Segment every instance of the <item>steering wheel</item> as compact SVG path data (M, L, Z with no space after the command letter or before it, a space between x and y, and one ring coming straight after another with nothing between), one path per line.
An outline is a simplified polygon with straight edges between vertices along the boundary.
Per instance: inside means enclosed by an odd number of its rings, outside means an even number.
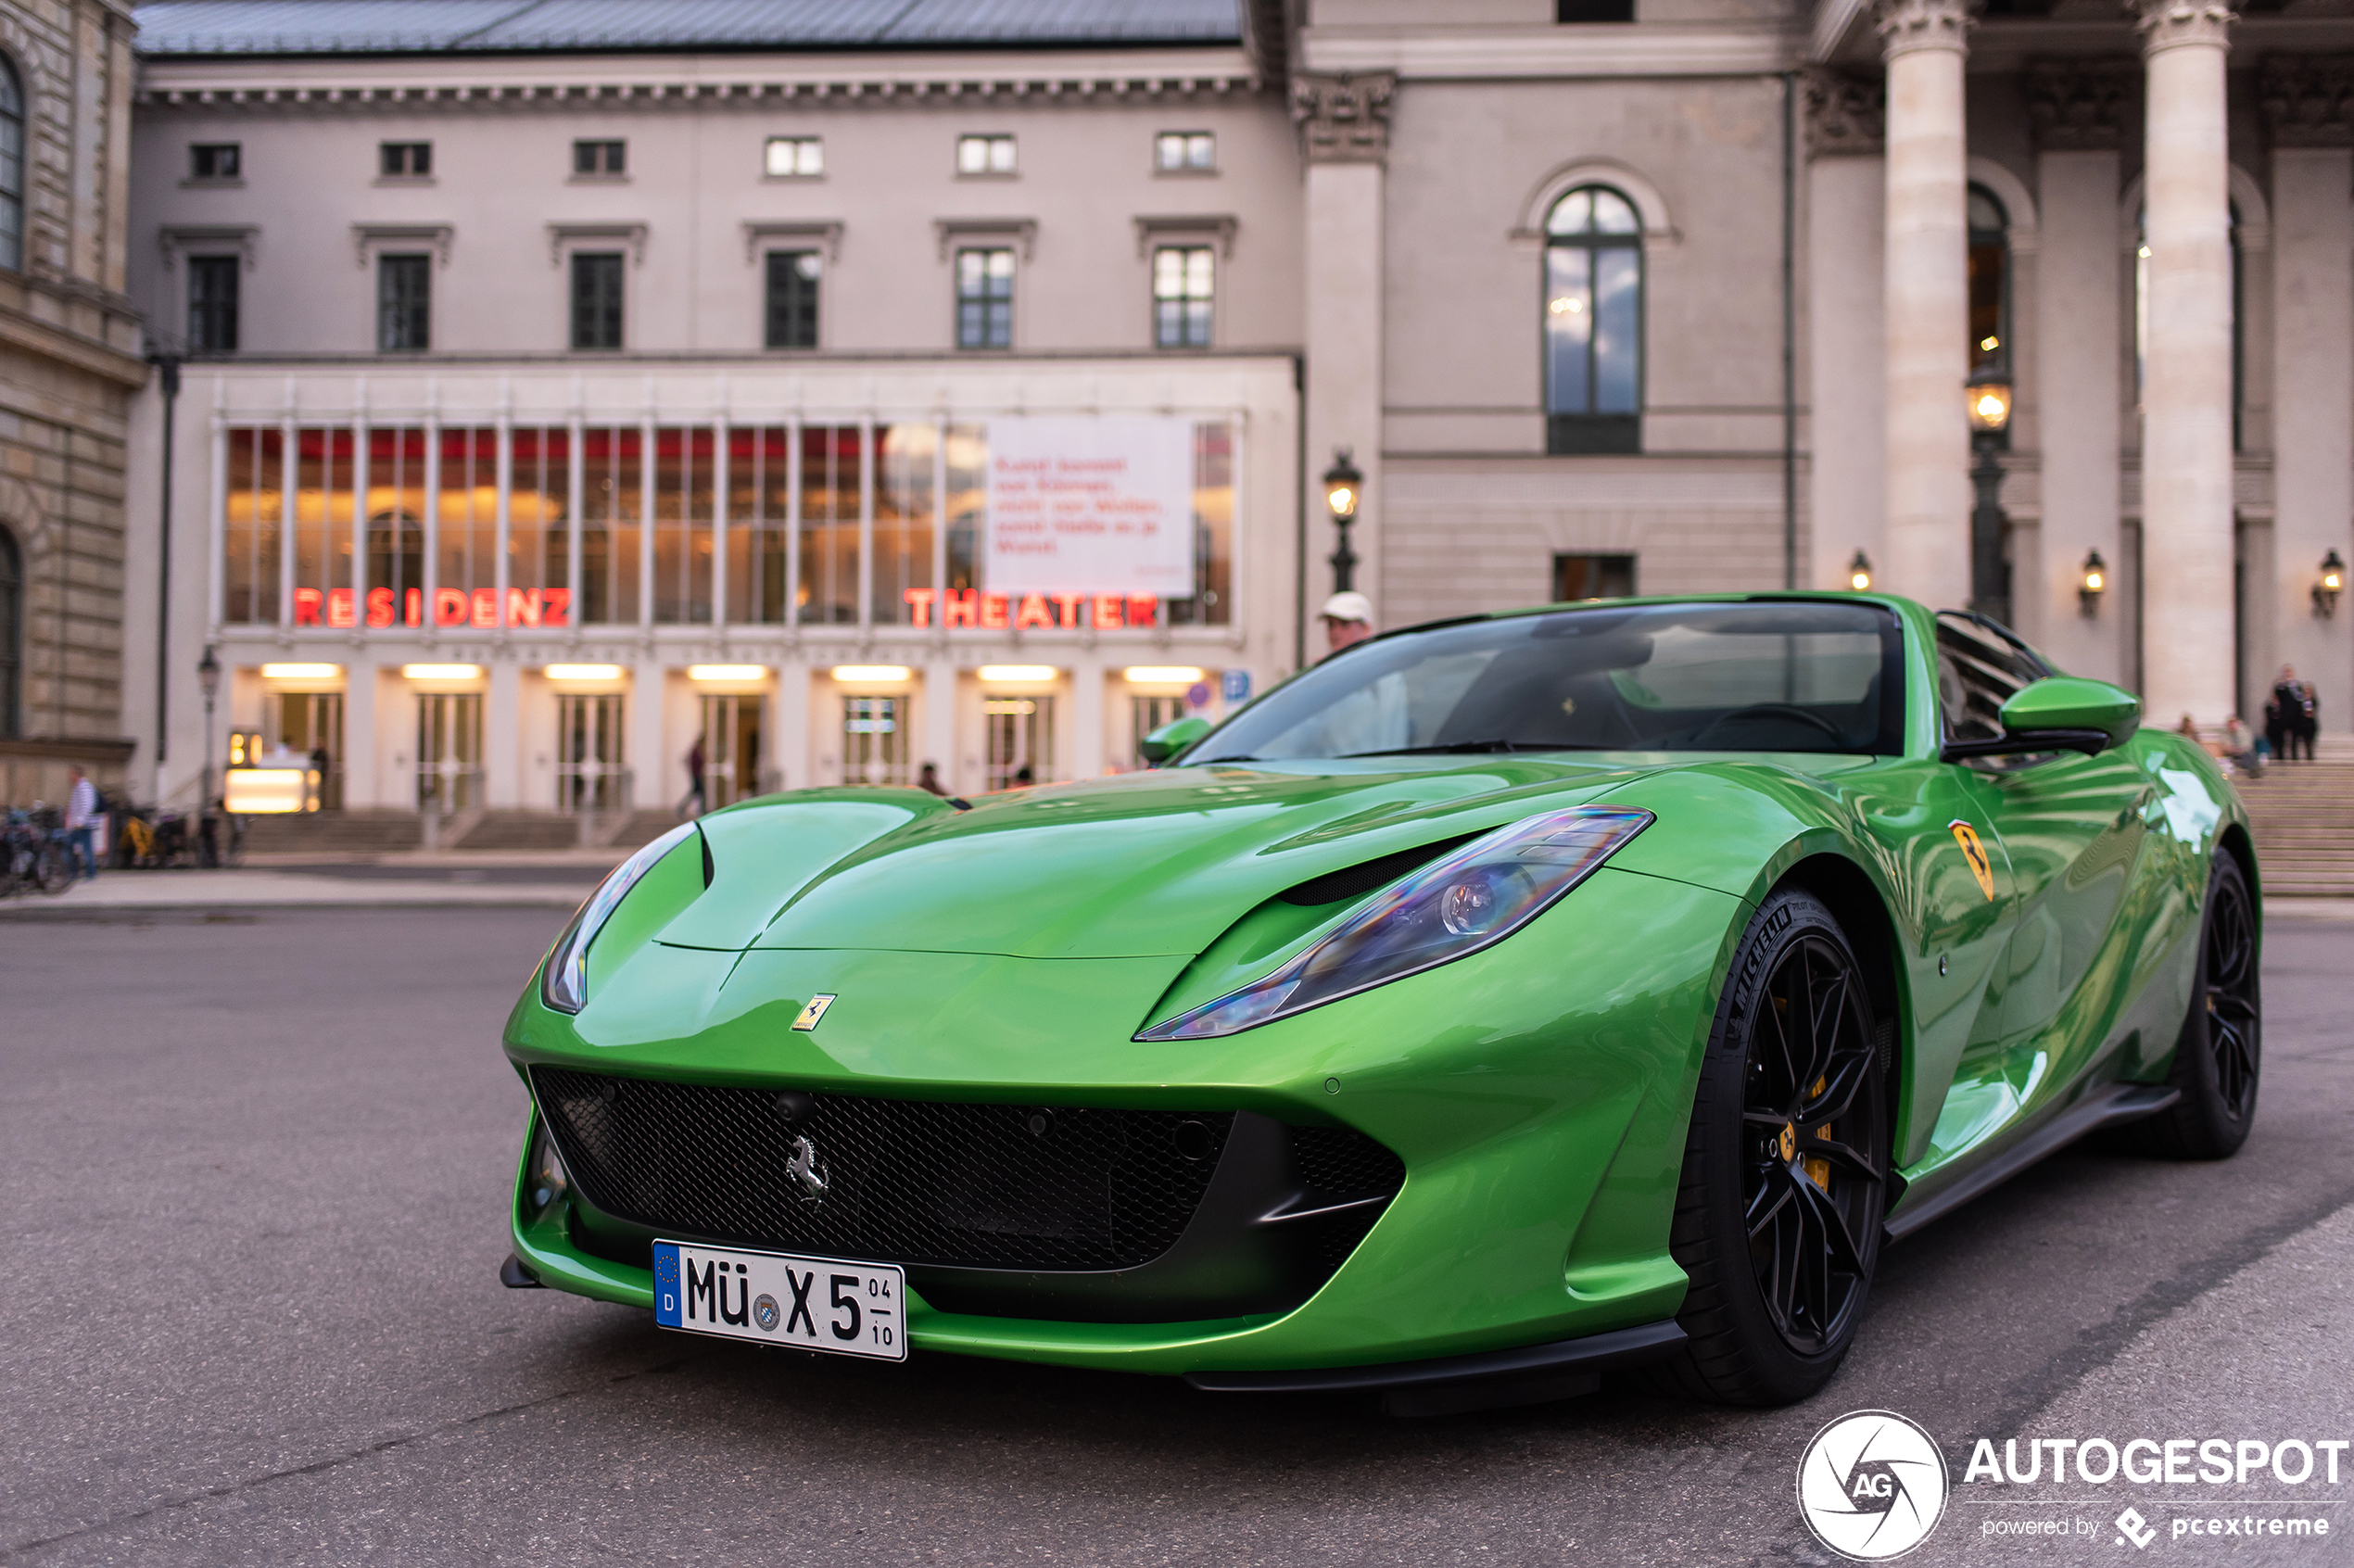
M1846 738L1840 728L1818 714L1798 706L1782 703L1759 703L1738 709L1720 715L1704 726L1693 738L1698 740L1722 726L1748 717L1766 716L1794 719L1814 727L1835 742L1844 744Z

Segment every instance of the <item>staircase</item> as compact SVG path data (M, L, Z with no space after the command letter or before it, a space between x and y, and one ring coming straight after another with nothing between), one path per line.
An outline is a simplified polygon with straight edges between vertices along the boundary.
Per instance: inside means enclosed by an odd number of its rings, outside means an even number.
M415 812L356 810L259 816L248 818L245 847L249 854L311 854L337 857L387 854L416 850L422 841L423 822Z
M625 852L640 847L678 824L681 819L672 811L662 809L640 809L631 812L613 834L602 841L613 847Z
M2313 762L2272 762L2259 780L2238 779L2240 796L2254 826L2262 891L2274 896L2354 896L2354 759L2326 757Z
M581 843L580 819L558 812L513 809L487 809L449 848L466 851L534 851L569 849Z

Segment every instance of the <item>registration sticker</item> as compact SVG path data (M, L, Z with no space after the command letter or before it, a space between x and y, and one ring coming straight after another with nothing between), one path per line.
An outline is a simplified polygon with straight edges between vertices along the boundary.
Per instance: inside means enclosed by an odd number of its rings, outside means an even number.
M897 1266L657 1241L652 1248L656 1320L664 1328L810 1350L901 1361L908 1356L904 1319L905 1274Z

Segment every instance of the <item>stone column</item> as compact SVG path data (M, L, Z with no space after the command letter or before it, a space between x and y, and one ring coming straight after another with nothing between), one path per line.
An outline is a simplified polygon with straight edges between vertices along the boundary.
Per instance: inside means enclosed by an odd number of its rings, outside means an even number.
M2272 150L2274 290L2274 572L2270 594L2259 585L2249 595L2251 614L2271 613L2271 658L2248 672L2250 687L2268 688L2280 662L2293 663L2301 677L2318 684L2324 734L2342 739L2354 725L2354 662L2348 656L2354 601L2342 601L2333 619L2320 617L2310 594L2326 550L2354 561L2354 57L2269 61L2259 97Z
M2121 295L2117 211L2127 77L2122 69L2069 65L2041 68L2029 76L2029 103L2038 152L2038 205L2043 214L2034 332L2041 462L2040 563L2031 576L2025 562L2015 563L2014 599L2023 623L2036 626L2038 645L2070 673L2114 681L2122 675L2120 629L2133 611L2120 580ZM2079 593L2084 562L2095 550L2106 563L2107 588L2091 616L2082 613ZM2031 602L2040 609L2040 624L2023 613Z
M493 808L511 809L523 805L523 727L520 721L520 673L512 657L500 657L487 666L488 689L485 701L483 738L484 803Z
M2144 40L2146 75L2145 230L2148 251L2142 438L2145 718L2170 727L2186 713L2203 726L2218 725L2232 711L2234 654L2231 266L2225 81L2226 28L2232 15L2214 0L2133 0Z
M1879 0L1878 21L1887 65L1885 252L1885 563L1880 585L1941 608L1967 603L1970 586L1970 453L1964 388L1968 371L1967 195L1964 91L1966 0Z
M1884 525L1886 436L1884 423L1885 325L1882 304L1886 176L1883 159L1884 81L1817 70L1804 82L1806 175L1805 297L1809 425L1809 559L1800 586L1818 589L1847 589L1853 559L1859 550L1880 574L1888 567Z
M1337 449L1348 448L1363 476L1363 496L1350 538L1359 560L1354 586L1373 600L1376 626L1382 625L1385 492L1382 481L1384 183L1388 119L1397 83L1394 73L1298 77L1292 82L1292 112L1301 134L1305 171L1306 430L1308 545L1306 569L1309 660L1322 656L1314 613L1334 588L1327 558L1337 542L1320 481Z

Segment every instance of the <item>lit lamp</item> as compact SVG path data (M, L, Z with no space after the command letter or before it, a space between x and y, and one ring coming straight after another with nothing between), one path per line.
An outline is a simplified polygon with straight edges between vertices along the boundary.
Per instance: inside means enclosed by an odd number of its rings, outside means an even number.
M1998 622L2009 622L2007 575L2002 553L2003 515L1999 495L2003 474L1999 453L2007 444L2006 428L2012 407L2012 388L2006 381L1990 380L1971 384L1967 387L1968 419L1976 457L1970 474L1976 498L1971 518L1971 609Z
M200 816L209 814L212 793L211 781L213 767L213 727L216 699L222 669L210 644L205 649L197 669L205 707L205 763L200 783L199 801Z
M2346 565L2334 547L2327 551L2321 564L2319 577L2312 589L2312 597L2317 612L2324 618L2332 617L2338 598L2344 588Z
M1850 586L1854 591L1866 592L1870 590L1872 584L1872 567L1866 553L1860 548L1855 553L1848 567Z
M2095 615L2107 586L2105 562L2097 550L2089 550L2082 568L2079 590L2082 612L2087 617Z
M1338 532L1338 545L1329 561L1335 575L1335 592L1342 592L1353 589L1353 571L1358 560L1350 546L1348 530L1355 520L1361 499L1363 475L1353 463L1351 448L1336 448L1335 462L1323 476L1328 509Z

